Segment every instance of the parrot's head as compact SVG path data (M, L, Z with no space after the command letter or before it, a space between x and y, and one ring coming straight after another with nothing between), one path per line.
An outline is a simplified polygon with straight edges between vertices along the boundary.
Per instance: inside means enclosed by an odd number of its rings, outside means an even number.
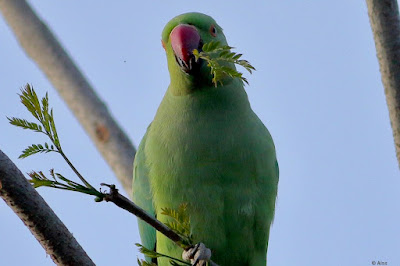
M213 41L218 41L223 45L228 45L221 27L217 24L213 18L204 14L192 12L194 13L187 13L177 16L167 23L162 33L162 45L166 52L171 81L171 85L175 87L181 93L185 94L189 93L197 88L202 88L208 86L213 87L212 82L212 76L207 63L200 59L196 61L192 51L195 49L201 51L203 44Z

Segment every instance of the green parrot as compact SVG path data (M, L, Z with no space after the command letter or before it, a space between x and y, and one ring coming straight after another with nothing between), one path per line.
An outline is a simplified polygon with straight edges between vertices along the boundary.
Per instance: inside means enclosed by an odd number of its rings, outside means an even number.
M166 52L170 77L170 84L154 118L140 144L134 162L133 187L133 201L162 222L166 222L168 217L161 214L161 209L167 207L177 209L182 203L186 203L191 225L191 232L194 240L205 244L212 252L212 260L219 265L266 265L266 259L270 226L273 221L279 174L274 144L269 132L251 108L241 80L235 78L225 77L217 88L213 85L210 69L204 60L195 60L192 52L195 48L201 51L202 45L211 41L218 41L223 45L228 45L222 29L210 16L199 13L186 13L173 18L165 27L162 34L162 44ZM170 240L139 219L139 228L142 244L149 249L181 259L183 250ZM169 265L169 260L158 257L158 265ZM234 68L233 64L227 63L230 67Z

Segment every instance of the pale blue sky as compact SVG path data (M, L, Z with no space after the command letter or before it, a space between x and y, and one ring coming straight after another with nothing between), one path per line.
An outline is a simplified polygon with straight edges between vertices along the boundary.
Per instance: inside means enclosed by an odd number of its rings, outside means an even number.
M365 1L279 1L239 2L232 5L222 1L139 1L62 1L42 0L31 1L36 10L46 21L86 75L131 139L137 146L154 115L169 82L165 55L160 43L161 31L170 18L185 12L196 11L211 15L223 27L229 43L258 69L252 76L247 76L250 83L247 90L253 108L269 129L275 141L281 172L275 222L271 230L268 261L270 266L371 265L374 260L388 262L388 265L400 265L400 176L394 152L392 136ZM20 151L28 145L45 141L42 136L15 128L8 124L5 116L30 117L19 102L17 94L24 84L31 83L41 96L48 90L64 150L80 170L93 184L106 183L118 183L112 173L78 123L38 68L22 51L3 19L0 19L0 148L24 171L55 169L66 174L72 173L57 155L43 155L21 160L17 159ZM133 243L139 242L136 218L108 203L95 203L92 198L82 195L42 188L40 193L82 245L97 265L136 265L137 250ZM52 261L14 213L0 200L0 265L53 265Z

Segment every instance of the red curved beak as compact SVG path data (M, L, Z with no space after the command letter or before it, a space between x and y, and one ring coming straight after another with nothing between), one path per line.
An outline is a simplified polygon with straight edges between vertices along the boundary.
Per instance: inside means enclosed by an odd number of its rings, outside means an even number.
M191 70L192 64L194 60L192 51L199 48L201 40L197 29L193 26L185 24L180 24L173 29L170 35L170 39L172 48L174 52L178 62L181 66L187 70Z

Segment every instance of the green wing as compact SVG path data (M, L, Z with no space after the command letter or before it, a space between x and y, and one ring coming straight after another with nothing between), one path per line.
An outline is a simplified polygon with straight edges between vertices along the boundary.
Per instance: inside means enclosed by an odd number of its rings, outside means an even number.
M141 142L138 150L135 157L133 169L133 194L132 198L133 202L143 209L151 215L155 216L155 211L153 206L151 189L150 184L148 177L148 169L146 165L146 160L144 150L147 136L147 132ZM155 250L156 240L156 230L140 219L138 219L139 232L141 237L142 245L151 250ZM151 259L146 256L146 260L151 261Z

